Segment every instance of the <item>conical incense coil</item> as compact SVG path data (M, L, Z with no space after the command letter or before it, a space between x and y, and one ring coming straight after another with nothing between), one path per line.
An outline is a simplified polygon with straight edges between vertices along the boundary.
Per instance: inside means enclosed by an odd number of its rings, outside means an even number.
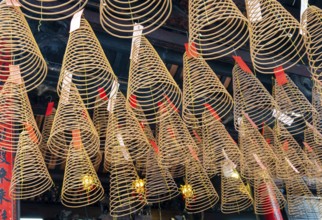
M261 132L264 138L269 145L272 146L273 150L273 152L277 143L277 138L273 129L266 125L264 125L261 130Z
M18 145L20 134L23 130L27 130L28 132L32 132L31 140L38 144L39 144L42 138L39 130L36 123L24 84L22 79L17 76L9 76L7 81L4 85L0 93L0 127L3 139L0 147L3 151L12 152L16 152Z
M105 151L99 151L97 152L95 157L90 158L93 166L96 171L98 170L102 161L103 156L103 152Z
M207 173L211 175L214 174L221 174L221 166L223 161L228 157L232 162L238 166L240 165L241 155L240 150L238 146L227 131L224 126L220 121L214 119L214 123L203 127L203 166ZM204 113L204 118L209 117L210 113Z
M125 149L129 152L129 156L134 160L136 160L146 156L147 153L150 148L150 144L146 137L142 128L139 122L135 117L131 109L127 108L126 103L127 102L124 96L121 92L117 92L113 97L110 102L108 107L110 111L110 113L107 130L109 131L106 136L105 159L110 163L112 159L111 151L112 153L113 148L118 147Z
M290 78L290 77L285 74L287 81L282 84L277 79L274 87L274 97L280 109L280 115L278 118L279 122L280 120L293 136L294 135L304 132L303 131L306 127L306 122L312 122L312 117L315 111L316 111L307 99L301 92L299 89Z
M107 126L109 117L109 112L107 109L107 103L103 103L101 102L106 102L99 96L97 96L97 107L94 108L93 113L93 122L96 130L100 138L100 150L103 151L104 151L105 147L105 142L107 130Z
M252 205L252 199L251 195L250 188L245 185L242 180L238 172L235 167L234 163L228 159L223 161L221 167L222 167L221 172L221 211L226 214L237 213L246 209Z
M286 179L293 178L291 177L289 172L286 172L285 167L286 169L285 162L285 157L293 164L300 173L301 175L305 175L306 173L307 167L305 166L309 165L309 160L297 142L284 126L279 123L278 123L274 130L275 134L277 138L277 143L274 149L275 153L279 159L279 161L277 167L277 177L282 179Z
M53 167L57 165L61 164L65 162L65 158L62 158L52 154L47 145L47 142L49 138L56 111L56 109L52 106L50 107L51 104L49 102L47 109L42 130L42 140L39 146L40 150L42 153L44 160L48 167ZM64 149L65 144L67 143L61 142L61 149Z
M178 195L179 193L177 186L170 173L167 169L162 166L157 157L157 153L155 150L151 149L147 156L146 173L145 178L146 176L146 198L148 203L156 203L172 199Z
M100 200L104 197L104 190L89 157L88 156L80 139L79 135L76 130L73 134L73 139L71 143L67 158L63 183L61 195L61 200L63 204L68 207L74 208L87 206L91 204L95 203Z
M48 1L44 0L37 1L25 0L19 0L19 4L20 3L25 16L31 19L43 21L53 21L62 20L72 16L83 8L87 4L88 0L79 0L75 1L69 0L60 1L56 0L52 0Z
M144 207L146 203L145 193L145 189L144 180L141 180L137 174L131 158L127 149L121 146L114 146L111 153L112 154L112 158L110 170L110 215L114 217L118 217L128 215L137 211Z
M141 121L146 118L146 123L151 124L157 123L166 116L170 117L173 113L177 111L181 104L181 99L182 95L180 89L171 75L155 50L145 37L139 37L134 42L130 67L128 88L127 92L128 106L132 108L138 120ZM160 112L158 108L162 105L169 106L169 112ZM140 104L143 110L136 110L136 103ZM142 115L144 111L145 115Z
M31 32L30 28L19 7L15 7L6 5L6 1L2 1L0 4L0 65L0 82L6 82L10 72L9 65L19 65L21 72L15 71L11 73L14 76L22 77L25 83L27 92L39 86L44 80L47 74L47 65Z
M263 125L263 121L267 125L274 123L275 118L272 113L278 109L276 102L270 94L262 84L250 70L242 60L240 65L237 62L233 69L233 73L234 111L234 124L237 131L239 130L239 121L241 120L243 112L248 114L254 123L261 129ZM238 61L242 58L235 57Z
M263 215L267 215L267 214L276 212L279 209L283 209L286 204L286 200L285 200L283 195L282 194L276 186L274 182L267 172L263 171L260 175L259 173L259 178L255 178L254 189L254 209L256 214Z
M10 187L10 197L13 199L23 199L32 198L37 196L43 193L48 190L53 186L53 182L50 176L45 163L42 156L37 143L32 140L31 133L24 131L20 135L18 146L18 150L16 155Z
M83 100L85 105L88 109L91 108L98 107L98 104L105 104L108 100L108 96L111 92L113 84L116 84L116 77L108 61L100 44L88 22L83 17L80 24L80 28L70 33L65 53L60 75L57 87L57 91L60 96L62 96L63 90L68 90L69 88L66 84L72 82L77 88ZM96 98L99 93L101 100L97 100Z
M171 117L166 117L160 122L159 133L159 138L158 143L159 147L161 164L168 168L179 165L179 164L183 164L187 161L192 157L197 158L198 156L198 149L187 128L183 121L178 113L174 113ZM160 111L168 112L169 108L165 108Z
M322 45L322 43L320 40L321 37L320 34L322 30L322 23L320 18L322 17L322 10L316 6L310 5L304 12L302 16L302 25L305 29L305 33L304 35L306 43L307 51L308 58L311 69L312 74L314 75L317 80L321 81L322 60L321 59L322 53L320 49Z
M186 173L185 166L185 165L180 164L178 165L177 165L167 168L168 169L170 173L173 178L180 178L185 176L185 171Z
M189 3L189 42L194 43L192 50L197 51L205 59L216 59L232 53L236 50L244 45L248 40L249 36L247 27L248 25L248 20L240 11L232 0L191 0Z
M322 164L322 148L321 150L322 142L322 135L321 133L317 131L317 129L312 126L313 125L308 124L307 129L304 130L304 150L306 153L307 154L313 153L320 164L321 162Z
M189 129L188 127L191 136L193 139L197 147L198 151L198 157L202 164L203 158L203 141L204 143L202 136L203 136L202 132L202 128L195 129L190 127Z
M284 66L285 70L293 66L302 59L306 52L305 49L305 42L302 33L301 25L299 23L277 0L268 0L264 1L256 0L246 0L246 6L247 16L249 20L250 48L251 56L254 68L261 73L271 74L273 73L273 69L279 66Z
M132 38L133 33L133 29L134 29L141 34L144 35L148 34L154 31L163 25L166 21L170 15L172 11L172 1L168 0L160 1L148 0L141 2L137 1L119 0L103 0L100 4L100 22L104 30L110 34L116 37L125 38Z
M192 159L186 163L185 186L182 186L181 187L181 191L184 197L186 209L188 213L198 213L206 210L212 207L217 203L219 199L218 195L206 173L199 161ZM187 186L192 189L187 192L184 187Z
M319 210L320 208L320 203L318 198L314 198L314 196L307 186L303 179L298 174L298 173L289 166L288 171L292 177L292 178L289 179L285 181L286 191L288 206L288 212L290 215L294 215L299 216L304 215L308 212L315 212L315 210Z
M260 176L258 174L262 172L262 168L259 164L259 160L265 167L268 173L272 176L275 172L276 166L276 162L277 158L272 149L269 145L264 138L256 128L254 123L253 123L246 114L241 121L241 128L239 132L239 142L242 155L241 164L241 175L245 178L250 181L256 180Z
M52 153L62 158L66 158L71 140L72 140L72 131L78 130L82 142L89 157L95 157L98 151L100 146L98 134L82 100L75 85L71 83L70 85L70 91L64 90L60 99L56 112L50 135L47 143L49 148Z
M186 52L183 57L184 70L183 71L183 102L182 117L188 127L201 127L201 119L202 121L202 125L207 125L214 122L214 118L219 119L227 115L233 107L233 99L222 84L219 79L206 62L202 59L198 59L187 56ZM202 119L202 114L206 111L211 113L210 117Z
M316 112L313 112L313 124L317 131L321 133L322 131L322 86L316 81L315 80L313 85L312 92L312 104ZM319 138L317 138L317 141L319 141Z

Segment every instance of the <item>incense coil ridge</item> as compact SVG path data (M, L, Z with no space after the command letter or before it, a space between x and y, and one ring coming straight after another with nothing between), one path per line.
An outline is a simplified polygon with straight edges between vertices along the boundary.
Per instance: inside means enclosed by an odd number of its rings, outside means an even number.
M65 52L60 75L57 87L57 92L59 96L62 96L62 90L70 90L68 85L71 81L76 86L81 96L86 107L89 109L102 105L107 102L112 89L113 85L117 83L117 79L103 50L89 23L83 18L81 18L80 28L70 33L67 45ZM96 99L97 95L102 96L101 100Z
M43 82L47 75L47 65L36 42L29 26L19 7L8 6L5 1L0 3L0 71L0 80L3 84L7 81L9 74L12 74L13 76L22 77L26 87L26 91L30 91L38 87ZM10 65L19 65L20 69L20 72L10 73Z
M275 212L275 210L279 209L283 209L287 203L283 195L277 187L272 179L269 175L269 174L264 171L260 174L260 178L255 179L254 188L254 209L256 214L262 215L266 215Z
M109 112L107 109L107 103L102 104L101 102L106 102L98 95L96 99L97 99L97 105L93 110L93 123L100 139L100 150L103 151L105 150L105 142L107 130L108 120L109 116Z
M210 176L216 174L221 174L222 163L225 159L225 155L239 168L241 157L242 156L240 150L238 146L232 138L222 123L216 120L212 124L203 126L202 134L203 140L203 166L206 171ZM204 118L207 118L210 113L206 112L208 113L204 113Z
M61 200L63 205L67 207L76 208L87 206L96 203L104 197L104 190L93 166L90 159L87 154L82 143L78 141L73 140L70 146L66 160L66 164L63 183L61 194Z
M226 214L237 213L241 211L246 209L251 206L253 201L251 195L250 189L244 184L237 170L231 166L232 162L228 160L224 160L226 161L222 161L221 170L221 211Z
M29 100L23 81L23 79L20 83L10 76L0 92L0 126L2 137L1 150L9 152L16 152L17 150L20 137L20 133L25 130L32 133L32 140L38 143L42 140L42 136L35 121L34 116Z
M246 9L249 22L250 44L250 52L254 68L261 73L272 74L274 68L281 66L285 69L289 69L297 63L302 60L306 53L305 43L303 35L301 34L303 30L302 27L296 19L276 0L268 0L264 1L256 0L246 0Z
M99 137L92 121L76 87L72 82L70 85L70 91L64 90L60 98L53 123L50 135L47 143L49 148L52 153L60 157L65 158L67 157L70 142L72 141L72 133L75 129L79 134L81 138L77 142L81 140L89 157L95 157L100 147Z
M322 23L320 18L322 17L322 10L316 6L310 5L304 12L302 16L302 25L305 31L304 34L307 49L307 53L310 66L312 74L314 75L317 80L321 81L322 62L321 58L322 54L320 49L322 45L320 39L321 35L320 34L322 30Z
M146 118L146 123L151 124L158 123L166 114L169 118L173 113L177 111L181 104L182 93L180 89L162 61L158 54L146 38L142 36L136 39L134 42L130 67L128 87L127 93L128 105L133 111L139 122ZM170 106L169 112L159 111L164 106ZM136 103L139 103L142 109L136 110Z
M150 144L139 122L135 117L132 109L126 107L126 103L127 101L123 94L119 91L114 95L110 105L110 112L107 130L110 131L106 133L105 152L105 160L111 163L112 157L111 153L114 147L119 147L125 149L129 152L129 156L135 160L145 157L147 153L150 148Z
M112 158L110 170L110 215L113 217L119 217L131 214L141 209L146 205L146 201L145 192L137 191L133 183L140 178L139 177L136 171L131 158L127 149L121 146L116 146L111 150ZM143 190L146 189L142 187Z
M11 198L15 200L18 199L23 199L32 198L37 196L43 193L51 188L54 184L47 169L47 168L37 144L31 137L30 133L23 131L20 135L17 152L13 169L9 192Z
M313 125L317 130L317 131L321 133L322 131L322 88L320 84L316 81L314 81L312 91L312 105L316 111L314 112L313 113ZM315 140L319 141L319 137Z
M186 209L188 213L198 213L206 210L214 206L218 201L219 197L209 178L207 174L202 167L199 161L192 159L186 163L185 184L189 184L192 188L193 194L191 197L185 198Z
M252 73L248 73L244 71L240 66L236 64L233 69L233 73L234 111L234 122L235 128L238 132L241 118L242 118L243 112L249 115L253 122L257 125L258 129L261 129L264 122L266 125L270 125L275 122L275 117L273 116L273 112L279 109L276 102L260 81Z
M306 127L306 122L312 123L313 119L313 114L317 113L309 101L303 94L289 76L285 74L285 76L287 79L287 84L279 85L276 79L275 85L273 90L274 98L275 99L280 111L280 117L277 118L284 123L284 125L292 135L301 134Z
M248 20L240 11L232 0L191 0L189 3L189 42L195 44L191 49L198 52L204 59L217 59L234 52L248 41L249 36L248 29Z
M104 30L108 33L116 37L123 38L132 38L133 36L134 28L137 32L142 31L142 35L146 35L153 32L164 24L169 17L172 11L172 0L166 0L162 1L158 0L148 0L141 2L137 1L119 0L104 0L100 2L100 22ZM137 23L141 26L136 27Z
M52 154L47 145L47 142L49 138L56 111L53 107L51 115L45 115L42 131L42 140L39 146L40 150L42 153L44 160L48 167L56 166L65 162L65 158L62 158ZM62 147L63 145L64 146L65 143L62 143ZM63 147L61 149L65 149Z
M147 156L146 169L145 175L146 179L146 198L148 203L156 203L161 202L175 198L179 193L177 186L170 173L167 169L163 167L159 161L157 153L152 149L151 149Z
M208 111L213 112L213 114L219 118L222 118L228 114L233 107L233 99L226 89L222 84L219 79L210 67L204 60L200 59L192 58L194 57L189 58L185 52L183 59L183 63L184 67L183 74L183 98L182 117L186 124L190 127L198 127L202 126L200 122L202 118L202 124L205 125L213 123L215 117L210 115L208 119L202 117L203 112Z

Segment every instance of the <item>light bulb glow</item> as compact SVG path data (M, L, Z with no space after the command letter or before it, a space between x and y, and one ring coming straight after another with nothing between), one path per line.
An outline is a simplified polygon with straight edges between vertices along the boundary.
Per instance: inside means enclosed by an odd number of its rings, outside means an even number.
M192 198L194 195L194 193L191 185L189 184L184 184L186 185L181 185L181 189L180 187L181 193L182 193L184 198Z
M85 190L89 190L93 187L94 183L94 180L92 176L88 175L84 175L82 178L82 183L84 191Z
M139 179L139 178L135 180L132 183L132 188L135 189L136 193L143 194L145 191L145 180L143 179Z

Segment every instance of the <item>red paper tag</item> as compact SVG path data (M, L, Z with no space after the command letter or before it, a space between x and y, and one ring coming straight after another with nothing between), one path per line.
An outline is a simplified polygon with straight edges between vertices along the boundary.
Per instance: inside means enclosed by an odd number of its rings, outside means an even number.
M167 130L170 136L173 138L175 137L174 133L172 129L173 128L168 127Z
M233 57L235 61L240 67L243 71L247 73L252 74L252 71L250 69L240 56L233 56Z
M308 152L312 152L313 150L309 145L308 143L304 142L303 143L306 148L307 148Z
M27 122L24 123L24 124L27 131L29 135L29 136L34 143L38 143L38 139L36 134L32 126L32 125Z
M198 54L196 46L194 42L190 43L185 43L186 54L188 58L193 58L191 57L197 58L198 56Z
M279 85L281 86L287 83L288 81L288 80L284 71L283 67L281 66L279 67L278 67L274 69L274 73L276 78L276 80L278 84Z
M161 112L162 113L166 112L166 110L163 102L158 102L158 106Z
M217 113L212 107L212 106L207 103L203 105L210 111L210 112L216 120L221 121L221 119L219 115Z
M286 141L282 144L284 145L282 146L284 151L288 151L289 145L288 141Z
M130 105L132 108L136 108L137 106L137 97L133 94L131 94L129 99L130 101Z
M108 101L108 97L104 89L105 88L100 87L99 89L98 87L98 91L100 98L104 100L104 101Z
M139 123L141 128L144 129L145 127L144 123L142 122Z
M155 141L150 139L149 141L154 150L158 155L159 153L159 149Z
M268 144L271 144L271 139L267 138L266 141Z
M49 102L47 106L46 112L45 116L48 116L52 114L53 106L54 106L54 102Z
M167 101L170 105L174 111L179 112L179 111L175 105L173 103L168 96L164 94L164 98L165 97Z
M81 146L81 139L80 130L78 129L76 130L72 130L72 136L73 144L76 149L79 149Z
M258 127L257 126L249 116L248 114L244 113L245 118L247 119L254 128L258 129Z
M196 152L192 146L188 145L189 150L192 156L195 160L199 161L199 160L198 156Z
M193 134L194 134L199 143L202 143L202 139L201 138L195 130L193 130Z
M263 121L262 126L262 134L264 137L264 129L265 123Z

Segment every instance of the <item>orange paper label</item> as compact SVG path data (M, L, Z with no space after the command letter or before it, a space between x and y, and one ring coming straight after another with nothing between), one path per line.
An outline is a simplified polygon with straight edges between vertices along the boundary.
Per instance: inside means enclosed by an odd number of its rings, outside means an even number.
M27 122L24 123L24 124L27 131L31 140L35 143L38 144L38 139L36 134L32 126L32 125Z
M149 141L154 150L158 155L159 153L159 149L155 141L150 139Z
M197 58L198 56L198 54L196 46L194 42L190 43L185 43L185 46L186 54L188 58L193 58L191 57Z
M170 99L167 95L164 95L164 96L169 104L170 104L171 107L174 111L179 112L179 110L177 108Z
M167 130L169 134L171 137L171 138L175 138L175 135L172 129L173 128L168 127Z
M261 161L257 154L253 154L254 157L256 161L263 170L266 170L266 168L262 162Z
M76 149L79 149L81 146L81 139L80 130L78 129L76 130L72 130L72 136L73 144Z
M207 103L203 105L209 110L212 115L216 120L221 121L221 119L219 115L217 113L212 107L212 106Z
M233 56L233 57L235 61L243 71L247 73L252 74L252 72L245 62L244 61L240 56Z
M303 143L304 145L308 151L308 152L312 152L313 150L309 145L308 143L304 142Z
M284 142L282 147L284 151L288 151L289 145L288 141L286 141Z
M288 80L284 71L283 67L281 66L279 67L278 67L274 69L274 73L276 78L276 80L278 84L279 85L281 86L287 83L288 81Z
M258 127L257 126L249 116L248 114L244 113L245 118L247 119L254 128L258 129Z
M195 130L193 130L193 133L196 138L200 144L201 142L202 144L202 139L201 138Z
M189 150L193 158L197 161L199 161L198 155L197 154L193 147L190 145L188 145Z

